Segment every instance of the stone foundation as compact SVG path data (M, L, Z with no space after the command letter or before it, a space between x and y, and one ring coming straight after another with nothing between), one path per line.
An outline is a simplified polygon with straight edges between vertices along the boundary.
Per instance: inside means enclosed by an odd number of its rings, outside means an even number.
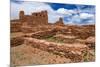
M77 62L81 62L83 60L84 52L87 52L88 54L88 47L86 45L82 44L61 44L52 42L48 42L44 40L40 40L32 38L25 38L25 40L24 44L32 46L32 47L40 49L46 51L51 52L58 55L63 56L67 58L69 58L73 61Z

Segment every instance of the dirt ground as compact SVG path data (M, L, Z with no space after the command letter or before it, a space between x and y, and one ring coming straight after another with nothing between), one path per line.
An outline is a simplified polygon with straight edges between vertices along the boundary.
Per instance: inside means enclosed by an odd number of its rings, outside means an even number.
M11 65L12 67L16 66L25 65L32 65L49 64L56 64L69 63L73 63L75 62L71 60L76 58L75 57L75 56L79 59L77 55L75 54L77 53L81 54L79 56L83 55L82 56L82 58L80 58L81 60L77 62L86 62L95 61L95 39L94 28L93 26L93 30L91 26L88 30L88 26L86 29L84 27L78 28L74 28L73 26L71 30L71 28L69 28L69 31L65 31L68 30L65 26L65 29L59 28L57 28L61 30L60 31L56 29L54 29L52 33L52 31L46 31L46 32L41 30L39 33L39 31L31 33L15 32L11 33ZM54 48L54 43L58 44L55 46L59 46L59 44L67 47L70 46L70 47L74 47L73 50L77 47L77 48L85 46L89 49L82 52L79 48L79 51L77 52L75 53L75 51L70 51L73 49L69 49L67 50L71 53L68 55L72 55L71 57L72 59L67 58L69 57L64 57L67 56L68 56L67 51L65 48L57 48L61 51L55 52L53 52L58 50L53 49L55 50L51 49L52 50L51 52L47 51L49 48ZM30 38L31 36L31 39L34 39L34 42L29 39L28 39L26 44L25 45L25 40L24 38ZM51 44L51 42L55 42L53 43L52 44L53 45L46 48L49 44ZM65 56L59 55L60 54L65 53L65 55ZM43 49L40 47L43 46ZM82 54L79 53L83 52L82 53ZM55 53L60 53L58 54L57 54ZM63 49L65 50L60 50ZM77 61L76 59L75 61ZM51 33L48 33L49 32ZM88 52L85 52L86 51Z
M71 61L71 60L64 57L58 56L60 55L55 55L55 54L40 50L41 49L34 48L30 46L26 45L22 44L24 45L17 46L15 47L11 47L11 65L32 65L45 64L53 64L66 63L70 63Z

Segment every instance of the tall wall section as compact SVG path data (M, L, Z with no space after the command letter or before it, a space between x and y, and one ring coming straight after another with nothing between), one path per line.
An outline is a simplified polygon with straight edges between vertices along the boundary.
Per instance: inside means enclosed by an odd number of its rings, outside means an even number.
M19 19L22 23L26 22L27 24L32 26L33 25L43 25L48 24L48 15L47 11L44 11L33 13L30 15L26 15L25 16L24 11L20 11L19 15Z

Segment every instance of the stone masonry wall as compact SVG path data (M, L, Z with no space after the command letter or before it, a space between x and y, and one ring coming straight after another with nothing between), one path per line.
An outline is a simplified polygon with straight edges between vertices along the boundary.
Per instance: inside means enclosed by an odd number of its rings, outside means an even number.
M20 11L19 16L20 21L24 23L24 22L28 22L26 23L31 26L38 25L43 25L48 24L48 16L47 11L44 11L33 13L30 15L26 15L25 16L24 11Z

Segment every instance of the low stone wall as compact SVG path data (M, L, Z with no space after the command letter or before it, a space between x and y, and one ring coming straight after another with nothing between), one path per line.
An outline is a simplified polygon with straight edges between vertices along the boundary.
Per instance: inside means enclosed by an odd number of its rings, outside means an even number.
M60 44L52 42L48 42L44 40L40 40L32 38L25 38L24 44L29 45L33 46L32 47L40 49L46 51L51 52L58 55L63 56L67 58L69 58L74 62L80 62L84 60L83 58L84 56L84 52L87 52L88 54L88 47L86 45L80 44L74 45L76 44Z
M45 31L49 29L50 27L51 26L41 25L30 26L28 25L24 25L21 27L21 31L24 33L31 33L41 31Z
M10 44L11 42L11 47L18 46L18 45L22 45L24 42L24 41L23 37L15 37L11 38Z
M20 32L21 30L21 23L19 22L11 22L10 27L11 30L9 31L14 32Z
M58 31L54 30L50 29L52 30L41 31L34 33L30 36L33 38L37 38L38 39L51 37L56 34L56 32Z

